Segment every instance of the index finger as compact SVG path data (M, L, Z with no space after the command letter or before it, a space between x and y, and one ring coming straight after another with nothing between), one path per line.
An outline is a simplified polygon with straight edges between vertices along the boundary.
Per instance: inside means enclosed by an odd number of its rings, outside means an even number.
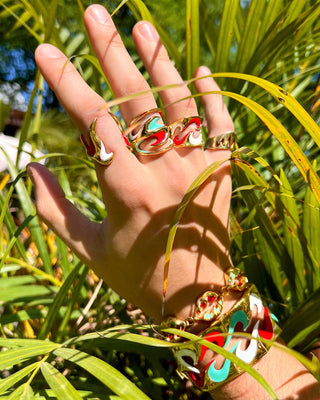
M116 123L111 116L104 100L89 87L84 81L76 69L64 54L59 50L53 46L48 44L43 44L38 47L35 54L35 58L38 66L45 79L57 96L62 105L75 124L84 135L88 135L89 128L93 120L97 117L97 134L103 143L107 153L113 152L113 162L107 167L96 165L100 184L105 201L106 202L109 193L109 189L113 190L119 186L119 175L113 171L121 171L122 174L132 176L135 174L137 161L135 156L129 152Z

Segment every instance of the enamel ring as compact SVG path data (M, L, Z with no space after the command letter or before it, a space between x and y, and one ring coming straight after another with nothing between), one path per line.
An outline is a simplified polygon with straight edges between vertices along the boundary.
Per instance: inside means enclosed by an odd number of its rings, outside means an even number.
M120 131L122 135L122 137L126 145L128 150L132 151L132 147L131 147L129 142L128 141L127 137L125 133L125 131L118 117L114 114L110 112L109 113L110 115L113 119L117 125L117 126Z
M106 166L110 165L113 159L113 152L107 152L103 143L96 133L96 128L97 118L95 118L91 124L88 134L89 136L89 144L86 140L82 134L81 134L80 138L86 149L88 156L98 163L102 165Z
M201 130L202 118L198 116L192 116L190 117L186 117L179 120L169 125L171 133L171 137L176 147L203 147L204 143L202 134Z
M205 150L209 149L218 150L222 149L233 150L235 146L236 142L236 133L233 131L229 131L231 132L226 132L217 136L213 137L210 137L206 139L204 147Z
M140 114L131 121L124 137L128 146L130 146L134 154L139 155L157 155L165 152L171 149L174 144L170 134L170 128L163 123L161 109L155 108Z

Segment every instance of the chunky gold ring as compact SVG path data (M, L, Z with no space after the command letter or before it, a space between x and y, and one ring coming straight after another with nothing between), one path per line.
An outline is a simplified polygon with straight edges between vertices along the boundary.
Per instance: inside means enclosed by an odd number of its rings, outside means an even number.
M217 136L207 138L204 147L205 150L210 149L217 150L224 149L233 150L235 146L236 142L236 133L233 131L229 131L231 132L226 132Z
M201 128L202 118L198 116L192 116L190 117L186 117L179 120L169 125L171 132L171 137L176 147L199 147L199 146L203 147L204 143L202 135Z
M132 120L124 136L127 143L135 154L151 155L155 155L163 153L171 149L174 144L170 134L170 129L162 121L162 114L161 109L155 108L140 114ZM150 144L148 148L145 147L147 140Z
M110 112L109 113L110 115L116 123L121 133L128 150L132 151L132 149L130 145L126 136L125 131L118 117L114 114Z
M90 125L89 134L89 144L86 140L82 134L81 134L80 138L86 149L88 156L98 163L102 165L106 166L110 165L113 159L113 152L107 152L103 143L96 133L96 127L97 119L96 117Z

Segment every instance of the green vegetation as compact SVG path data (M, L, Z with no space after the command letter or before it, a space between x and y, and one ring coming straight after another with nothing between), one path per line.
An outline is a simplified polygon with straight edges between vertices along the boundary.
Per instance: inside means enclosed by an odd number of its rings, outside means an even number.
M212 70L221 88L236 126L239 148L233 154L233 191L231 225L233 259L256 285L283 327L283 337L290 347L305 353L320 337L320 180L318 173L320 140L319 115L319 71L320 1L308 0L178 0L152 1L132 0L122 1L103 1L111 13L115 9L115 21L139 68L144 69L135 53L130 37L130 31L135 20L146 19L154 23L176 66L185 79L190 80L197 65L205 64ZM10 162L8 170L0 175L0 348L0 398L17 399L119 399L176 399L209 398L185 386L175 374L168 344L155 338L143 314L112 291L69 250L65 244L37 218L32 201L32 186L24 170L19 170ZM89 1L51 0L0 0L1 44L33 50L37 43L50 42L56 45L71 58L88 83L108 101L113 97L90 46L82 22L82 14ZM36 71L32 94L19 136L21 146L26 141L45 152L47 165L56 174L67 196L90 218L99 221L106 216L92 165L80 147L77 133L61 109L43 110L42 103L44 81ZM0 105L1 128L8 113L8 106ZM308 366L318 378L320 370L319 364L309 362Z

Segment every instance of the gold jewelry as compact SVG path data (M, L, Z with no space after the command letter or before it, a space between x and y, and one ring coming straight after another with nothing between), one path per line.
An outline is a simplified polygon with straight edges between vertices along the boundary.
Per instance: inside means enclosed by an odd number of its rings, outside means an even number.
M222 314L224 300L224 296L228 295L230 291L242 292L246 289L248 281L239 268L231 267L225 271L224 277L226 285L222 287L221 291L219 293L212 291L206 291L196 301L196 308L193 316L188 318L185 320L181 320L173 317L169 317L161 323L161 328L176 328L182 331L187 329L197 321L211 322L218 318ZM170 341L178 341L182 339L179 335L169 335L166 339Z
M97 119L96 117L90 125L89 134L89 144L86 140L82 134L81 134L80 138L86 149L88 156L98 163L102 165L106 166L110 165L113 159L113 152L107 153L105 147L103 143L96 133L96 127Z
M171 149L174 144L170 136L170 129L162 121L162 114L161 109L158 108L147 111L139 115L132 120L125 135L127 142L135 154L152 155L157 155L165 152ZM150 143L150 148L148 149L142 148L142 144L147 140L149 141L153 139L157 139Z
M206 140L204 147L205 150L209 149L216 150L224 149L233 150L235 146L236 142L236 133L232 131L228 132L226 132L217 136L212 137L208 137Z
M198 116L189 116L191 117L186 117L179 120L169 125L171 133L171 137L176 147L203 147L204 143L202 135L201 128L202 118Z
M254 285L248 285L239 301L226 314L222 315L211 324L211 326L200 333L199 337L217 345L235 355L242 361L249 365L252 365L267 353L272 344L267 341L276 339L281 331L274 319L276 317L270 315L268 308L263 306L259 293ZM236 364L226 358L219 369L215 368L217 353L209 360L203 361L208 348L204 345L200 344L196 341L187 341L174 348L173 352L178 364L178 373L183 377L188 379L203 391L210 391L232 379L245 371ZM248 346L243 350L242 341L247 339L238 335L234 332L251 334L251 338ZM264 312L262 320L253 321L253 312L255 309L259 313ZM240 339L235 343L230 343L232 337Z
M247 279L238 268L229 268L225 273L225 280L226 284L219 293L208 291L197 299L194 315L185 320L181 320L170 317L161 324L161 329L176 328L181 332L189 330L196 321L202 321L211 322L210 326L201 331L198 335L199 338L215 344L235 355L243 362L252 365L268 351L271 345L268 341L276 339L280 333L280 329L276 323L276 319L263 304L259 293L253 284L249 284ZM203 391L210 391L241 374L244 370L226 358L219 369L216 368L217 354L205 360L205 355L208 349L205 345L201 344L197 341L190 341L185 339L179 334L172 334L163 332L166 340L173 341L177 344L172 350L178 364L178 373L189 380ZM227 313L223 314L223 298L232 291L243 292L240 299L236 303ZM230 342L232 337L237 337L235 332L251 334L250 343L245 347L240 344L247 338L238 335L236 343ZM259 319L252 316L260 316L263 312L263 316Z
M110 112L109 113L110 115L116 123L120 131L128 149L128 150L132 151L132 149L125 135L125 131L118 117L114 114Z

